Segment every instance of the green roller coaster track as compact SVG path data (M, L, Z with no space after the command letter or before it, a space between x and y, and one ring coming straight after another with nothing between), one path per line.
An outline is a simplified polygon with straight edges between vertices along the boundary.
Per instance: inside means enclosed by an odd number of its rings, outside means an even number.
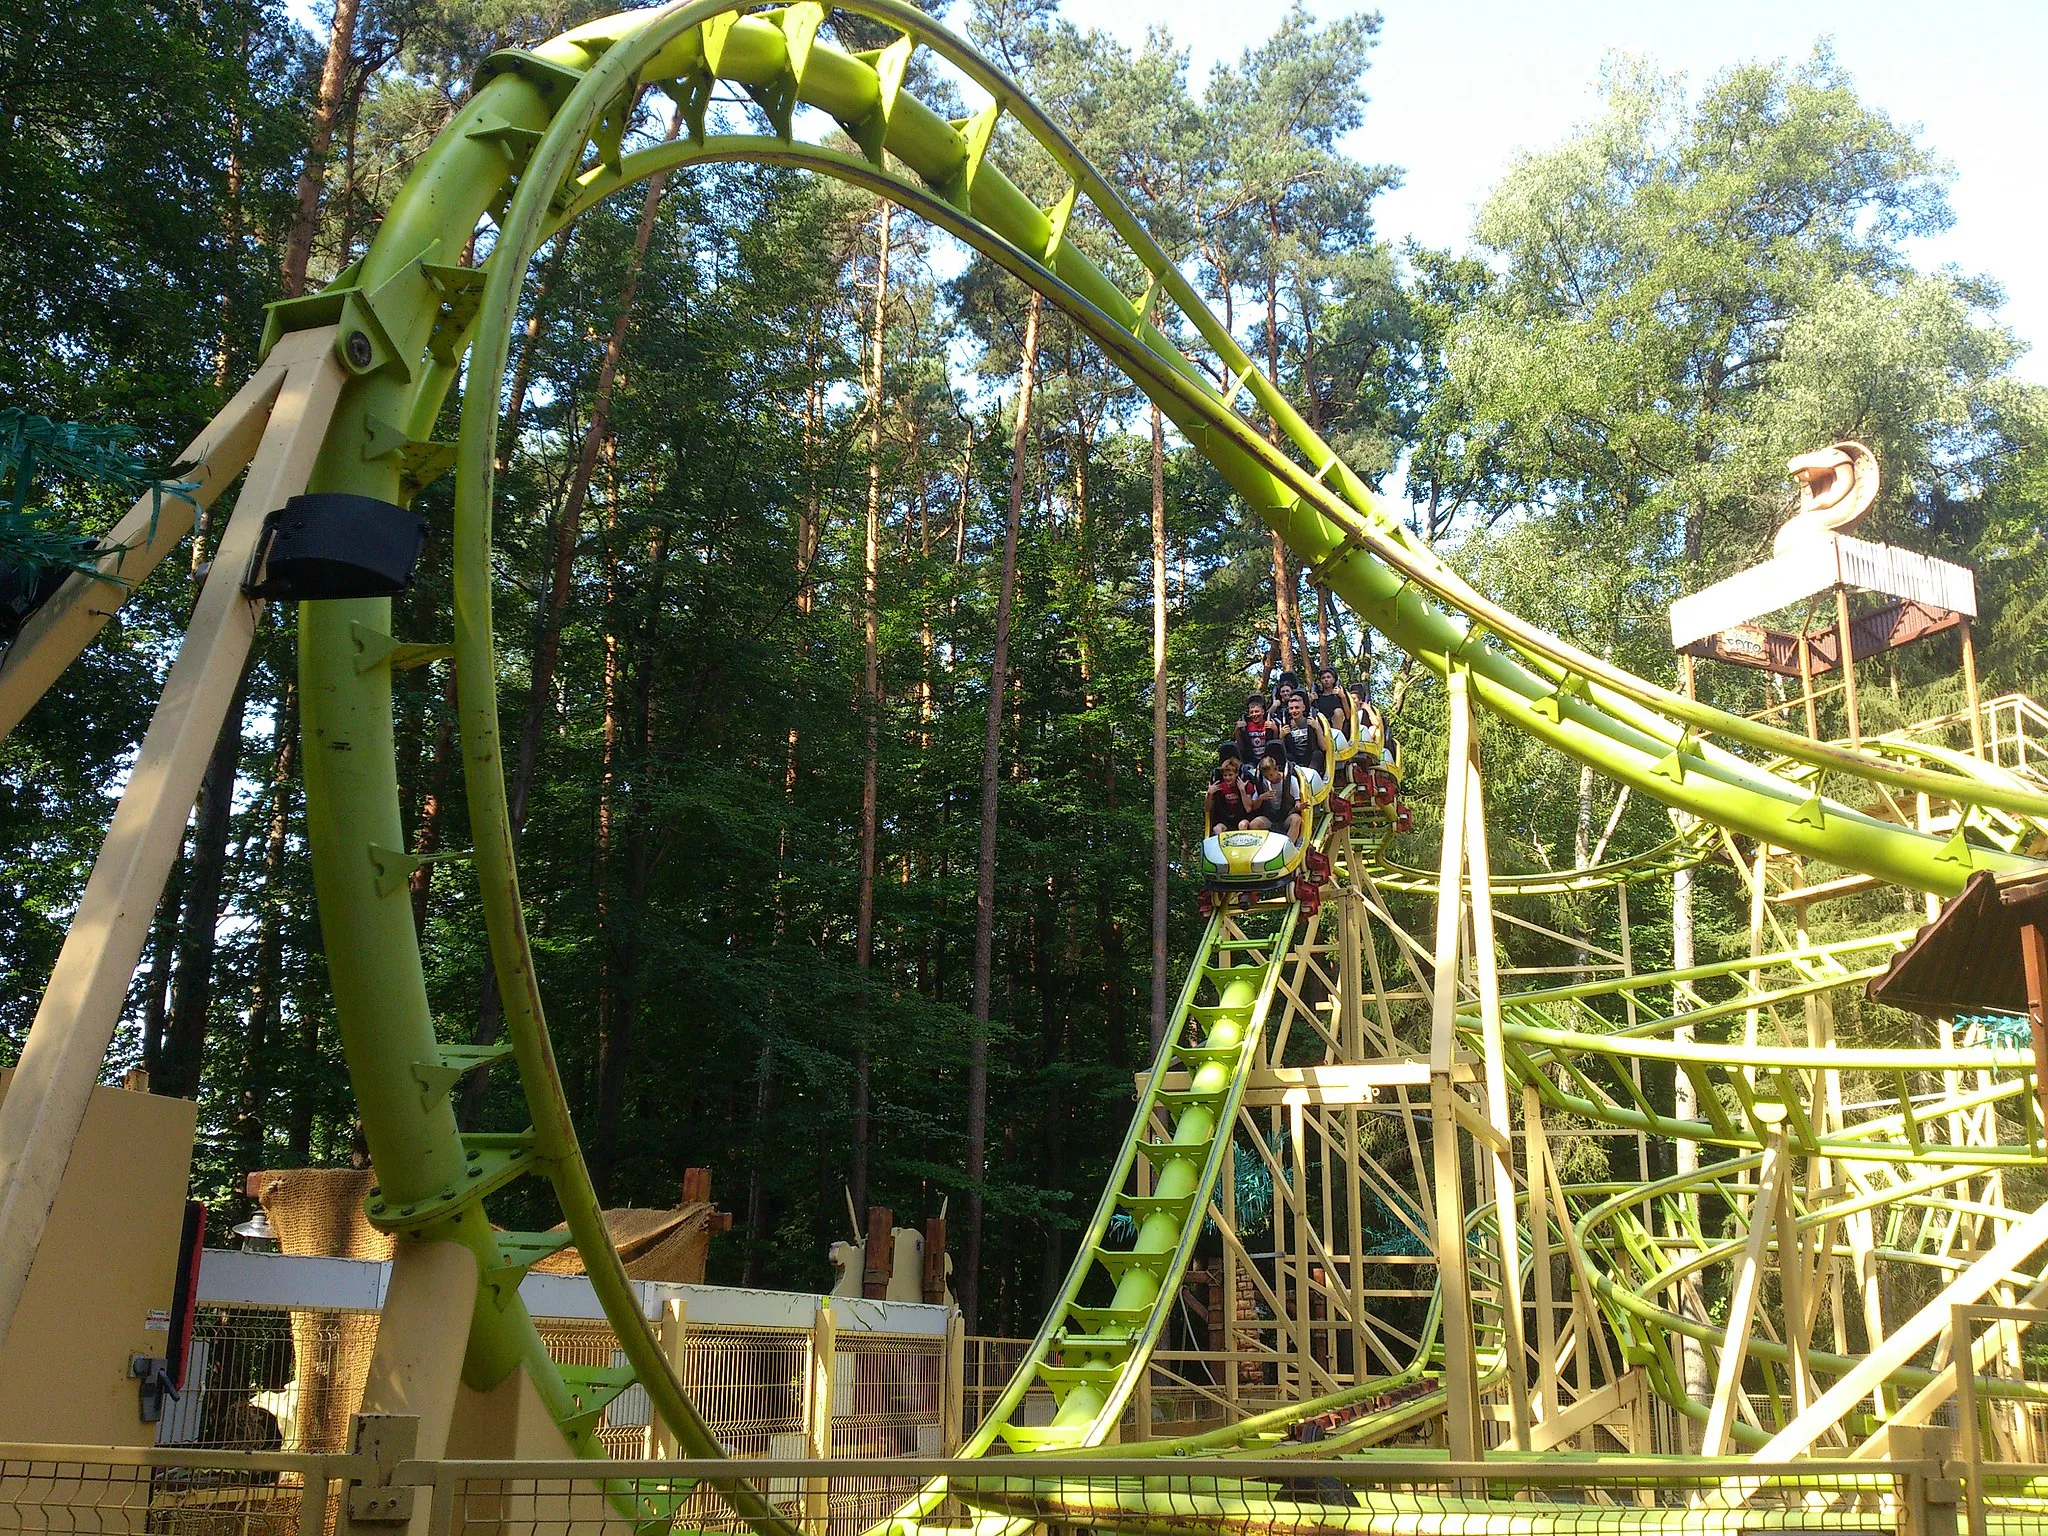
M688 1457L720 1452L647 1327L601 1220L549 1041L507 820L492 614L493 477L503 379L521 287L539 245L608 195L675 167L742 161L800 168L861 187L929 219L1047 298L1128 374L1311 571L1393 644L1439 675L1462 670L1479 708L1675 812L1680 832L1657 850L1593 870L1498 882L1502 897L1611 887L1701 862L1726 831L1915 891L1952 896L1975 870L2024 871L2048 797L2027 780L1933 748L1849 750L1724 713L1637 678L1528 624L1476 592L1415 539L1265 379L1164 250L1040 108L975 50L902 0L832 6L896 29L889 47L853 54L825 40L828 7L696 0L616 16L486 61L470 97L414 167L366 254L319 294L273 306L264 340L332 324L345 381L308 486L405 503L449 389L465 375L455 465L453 653L476 874L509 1036L501 1047L446 1047L436 1039L409 905L376 854L404 846L395 769L388 600L308 602L298 615L308 833L341 1037L379 1182L368 1212L404 1244L451 1241L473 1252L480 1273L462 1377L486 1390L523 1368L573 1448L595 1456L604 1404L635 1380ZM1665 1297L1730 1247L1703 1234L1675 1249L1645 1213L1678 1195L1727 1188L1790 1116L1790 1143L1805 1155L1892 1167L1888 1181L1797 1215L1827 1243L1849 1210L1889 1205L1891 1254L1949 1264L1899 1222L1969 1204L1945 1189L2043 1154L2030 1065L2004 1050L1827 1052L1758 1038L1758 1016L1871 974L1898 938L1508 997L1502 1035L1509 1074L1555 1109L1628 1131L1719 1146L1733 1157L1704 1171L1597 1195L1568 1235L1600 1265L1593 1288L1625 1351L1683 1406L1674 1341L1703 1331ZM965 1453L1103 1445L1157 1342L1217 1179L1300 909L1285 902L1214 918L1074 1268L1018 1374ZM518 1297L519 1277L566 1239L576 1243L629 1364L619 1372L557 1367ZM1397 1388L1410 1395L1353 1423L1323 1450L1361 1447L1438 1407L1439 1307L1433 1307L1414 1364L1306 1406L1357 1404ZM515 1064L532 1124L518 1132L463 1133L447 1090L461 1075L505 1060ZM485 1215L488 1195L527 1174L551 1181L567 1233L500 1233ZM1929 836L1842 799L1843 785L1954 802L1978 835ZM903 86L920 48L987 97L965 122L945 120ZM1004 121L1050 159L1066 187L1044 208L990 158ZM1826 1073L1856 1072L1895 1090L1877 1107L1822 1127L1805 1116ZM1270 1448L1299 1405L1218 1432L1118 1454ZM650 88L670 95L687 131L671 143L627 151L636 104ZM1081 205L1143 287L1131 296L1068 236ZM708 134L707 109L721 81L750 98L766 132ZM1646 1065L1687 1076L1701 1110L1689 1120L1654 1105L1635 1075ZM1029 1522L970 1480L953 1484L984 1536ZM2018 1109L2017 1131L1965 1149L1945 1138L1955 1118ZM1692 1007L1618 1023L1612 1005L1656 986L1689 992ZM1343 878L1428 893L1436 877L1360 857ZM718 1489L757 1531L791 1530L758 1493L736 1479ZM905 1536L937 1512L949 1489L934 1484L889 1522ZM1034 1385L1059 1401L1051 1424L1027 1427L1016 1411ZM1982 1081L1933 1098L1913 1083L1944 1071ZM1469 1217L1476 1265L1489 1224L1523 1217L1486 1208ZM1765 970L1790 977L1708 998L1727 978ZM1142 1489L1128 1501L1087 1518L1143 1524ZM1497 1319L1482 1342L1488 1373L1506 1369ZM1107 1305L1079 1300L1095 1270L1114 1282ZM1140 1158L1156 1175L1145 1196L1124 1192ZM1206 349L1208 372L1173 342L1185 329ZM1133 1217L1135 1243L1109 1244L1116 1213ZM1218 1529L1231 1529L1229 1489L1217 1487Z

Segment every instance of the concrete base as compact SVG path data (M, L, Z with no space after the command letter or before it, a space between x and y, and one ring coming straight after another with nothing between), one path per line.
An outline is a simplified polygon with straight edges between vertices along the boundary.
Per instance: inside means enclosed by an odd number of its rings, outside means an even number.
M634 1526L607 1502L594 1464L590 1481L523 1482L511 1485L481 1483L459 1496L458 1522L483 1522L509 1536L629 1536ZM450 1459L567 1459L575 1454L553 1420L524 1369L519 1369L493 1390L485 1394L460 1386L446 1452Z

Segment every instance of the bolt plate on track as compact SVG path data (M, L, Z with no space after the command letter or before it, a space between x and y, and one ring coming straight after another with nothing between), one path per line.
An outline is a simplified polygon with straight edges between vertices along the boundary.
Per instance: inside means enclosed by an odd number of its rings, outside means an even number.
M399 1205L387 1199L379 1189L365 1201L365 1214L378 1231L423 1235L427 1229L446 1221L467 1207L539 1166L533 1131L515 1133L483 1133L464 1136L465 1172L458 1182L420 1200Z
M1214 1143L1213 1138L1196 1143L1158 1142L1141 1142L1137 1150L1156 1168L1176 1160L1188 1161L1199 1167L1205 1165Z

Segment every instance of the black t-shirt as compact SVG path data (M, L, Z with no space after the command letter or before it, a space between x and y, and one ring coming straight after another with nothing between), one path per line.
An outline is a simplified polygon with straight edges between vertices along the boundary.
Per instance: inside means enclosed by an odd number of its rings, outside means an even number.
M1319 744L1315 727L1307 716L1298 725L1290 724L1283 733L1283 740L1289 763L1318 770Z
M1314 712L1321 716L1335 728L1346 718L1346 701L1341 693L1328 693L1317 696L1313 704Z

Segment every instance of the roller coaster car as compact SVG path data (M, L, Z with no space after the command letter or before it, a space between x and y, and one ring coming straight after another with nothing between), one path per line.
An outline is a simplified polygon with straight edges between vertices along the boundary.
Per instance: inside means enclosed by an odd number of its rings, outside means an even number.
M1352 768L1352 812L1354 820L1377 826L1391 826L1401 833L1409 830L1412 820L1409 808L1401 802L1400 793L1406 770L1398 744L1384 753L1368 745Z
M1208 836L1203 843L1204 887L1200 895L1200 909L1205 916L1221 901L1249 906L1266 899L1284 899L1291 893L1309 913L1319 908L1320 884L1329 878L1328 858L1312 846L1316 816L1329 799L1328 783L1312 770L1297 767L1293 771L1303 810L1302 842L1290 842L1282 832L1271 830L1234 830Z
M1332 781L1340 786L1346 781L1348 767L1358 755L1358 748L1343 731L1337 729L1331 725L1331 756L1333 764Z

